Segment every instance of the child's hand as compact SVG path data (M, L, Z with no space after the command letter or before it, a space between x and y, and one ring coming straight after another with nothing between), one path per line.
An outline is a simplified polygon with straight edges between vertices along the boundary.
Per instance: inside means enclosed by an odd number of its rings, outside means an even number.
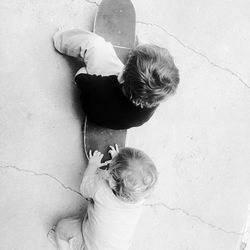
M102 157L103 159L103 154L100 152L96 150L95 150L93 154L92 153L91 149L89 152L89 162L88 164L96 167L97 168L108 165L110 162L111 161L107 161L103 163L101 163Z
M109 147L111 148L108 152L111 156L112 160L119 152L119 149L117 144L115 144L115 147L111 146Z

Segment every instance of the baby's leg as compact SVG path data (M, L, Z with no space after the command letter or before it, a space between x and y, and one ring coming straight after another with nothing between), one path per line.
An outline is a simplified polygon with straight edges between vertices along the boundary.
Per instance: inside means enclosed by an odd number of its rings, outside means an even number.
M59 238L57 238L57 249L60 250L71 250L70 247L69 242L61 239Z
M60 220L57 224L56 227L52 228L49 232L48 234L48 238L53 241L54 239L54 242L59 250L82 250L84 247L84 243L81 228L82 224L82 220L78 217L71 217ZM54 237L53 234L53 229L54 231Z
M79 29L72 29L70 30L60 30L56 32L53 38L55 48L60 52L69 56L75 57L83 59L86 65L86 69L88 74L107 75L117 74L122 71L123 65L117 56L115 52L111 43L107 42L101 37L91 32ZM81 69L77 74L82 73Z
M83 245L75 236L73 239L72 237L69 241L69 246L70 250L84 250L84 246Z
M56 233L56 226L53 226L48 233L47 236L49 240L56 249L63 250L70 250L70 245L68 241L68 239L67 241L65 237L61 238L63 236L61 235Z

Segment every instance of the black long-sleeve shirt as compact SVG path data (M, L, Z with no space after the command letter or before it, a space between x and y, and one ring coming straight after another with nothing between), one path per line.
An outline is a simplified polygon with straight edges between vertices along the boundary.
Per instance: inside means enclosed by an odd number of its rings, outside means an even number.
M101 126L113 129L127 129L133 127L139 126L148 121L154 112L157 107L149 108L142 108L133 104L123 93L121 87L122 85L119 83L116 75L106 76L101 76L85 74L78 74L75 78L76 85L77 85L81 92L82 106L85 113L92 121Z

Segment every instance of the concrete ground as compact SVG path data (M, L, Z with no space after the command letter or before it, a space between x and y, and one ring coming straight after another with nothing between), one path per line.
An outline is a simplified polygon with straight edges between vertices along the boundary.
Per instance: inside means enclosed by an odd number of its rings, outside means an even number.
M250 202L250 75L249 67L250 49L249 43L250 31L250 2L246 0L235 1L195 0L191 1L177 0L134 0L137 16L137 32L141 38L168 48L180 70L181 80L178 92L158 109L152 120L142 127L129 131L127 145L143 149L153 158L158 167L160 178L154 194L145 207L143 216L138 225L131 250L189 250L236 250L240 240L247 215L247 207ZM0 58L1 62L0 73L0 230L0 250L31 250L54 249L47 240L46 234L50 227L61 217L81 212L85 204L78 192L81 179L86 163L82 148L81 120L82 115L79 105L79 97L72 83L73 75L79 66L54 51L51 40L51 36L59 26L78 26L91 30L95 11L99 3L88 0L45 0L41 1L21 0L10 1L2 0L0 4Z

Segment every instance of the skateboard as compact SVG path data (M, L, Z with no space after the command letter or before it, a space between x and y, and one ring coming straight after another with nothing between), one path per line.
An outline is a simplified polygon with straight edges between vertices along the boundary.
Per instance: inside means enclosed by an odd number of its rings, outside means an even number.
M102 0L102 1L96 13L93 31L97 34L103 37L106 41L111 42L119 59L124 63L126 62L129 52L135 46L135 31L136 19L134 6L130 0ZM117 144L120 149L124 147L126 138L127 130L115 130L106 128L99 126L90 120L85 116L83 129L84 137L84 149L86 157L89 158L88 155L89 150L97 150L104 153L103 162L110 159L108 152L110 144L111 145Z

